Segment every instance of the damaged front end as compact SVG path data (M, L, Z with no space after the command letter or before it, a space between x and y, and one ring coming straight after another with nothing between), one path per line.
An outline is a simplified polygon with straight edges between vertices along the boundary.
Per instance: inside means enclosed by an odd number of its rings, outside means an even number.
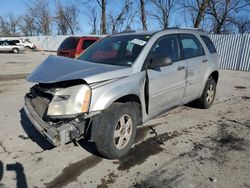
M32 123L41 134L44 135L47 140L55 146L58 146L79 138L83 135L88 124L89 119L86 120L86 114L88 113L90 104L91 96L91 90L89 86L82 80L75 80L73 81L66 81L57 83L39 84L34 85L30 90L30 92L25 95L25 105L24 109L28 117Z

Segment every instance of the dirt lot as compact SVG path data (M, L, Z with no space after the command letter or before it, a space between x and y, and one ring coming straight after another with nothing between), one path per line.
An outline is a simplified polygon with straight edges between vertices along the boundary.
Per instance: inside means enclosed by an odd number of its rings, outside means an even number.
M215 104L209 110L203 110L187 106L181 107L150 121L143 127L138 130L137 143L128 155L120 160L108 160L98 156L92 144L82 140L77 144L71 143L61 147L54 148L32 127L23 110L23 97L25 93L32 84L25 81L25 76L44 59L50 54L37 52L24 54L0 54L0 104L1 108L0 117L1 124L0 129L0 187L105 187L214 187L250 187L250 72L221 71Z

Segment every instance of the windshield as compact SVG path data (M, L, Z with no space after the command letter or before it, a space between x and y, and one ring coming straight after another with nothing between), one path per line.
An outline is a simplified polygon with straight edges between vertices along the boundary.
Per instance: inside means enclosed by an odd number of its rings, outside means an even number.
M131 66L151 36L149 35L125 35L121 36L115 36L107 37L94 44L87 49L78 59L91 62L105 64L124 66Z

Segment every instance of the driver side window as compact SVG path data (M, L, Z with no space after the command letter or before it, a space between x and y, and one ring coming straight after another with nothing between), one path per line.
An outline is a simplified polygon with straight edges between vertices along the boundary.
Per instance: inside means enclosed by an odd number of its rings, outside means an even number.
M176 35L171 35L164 37L157 41L153 49L153 52L152 57L157 59L158 58L162 58L166 57L167 58L171 58L171 59L173 62L181 60L180 59L180 55L178 43L178 39Z

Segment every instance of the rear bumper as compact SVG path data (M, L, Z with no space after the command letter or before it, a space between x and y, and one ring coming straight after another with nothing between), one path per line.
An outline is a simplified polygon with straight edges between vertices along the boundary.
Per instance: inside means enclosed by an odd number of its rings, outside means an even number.
M31 99L26 96L25 97L25 104L24 109L27 116L33 125L49 142L55 146L59 146L65 144L69 142L73 139L75 139L76 138L72 138L71 133L74 132L78 131L75 126L74 126L71 124L62 124L61 126L57 127L55 127L49 123L44 121L36 112L31 102Z

